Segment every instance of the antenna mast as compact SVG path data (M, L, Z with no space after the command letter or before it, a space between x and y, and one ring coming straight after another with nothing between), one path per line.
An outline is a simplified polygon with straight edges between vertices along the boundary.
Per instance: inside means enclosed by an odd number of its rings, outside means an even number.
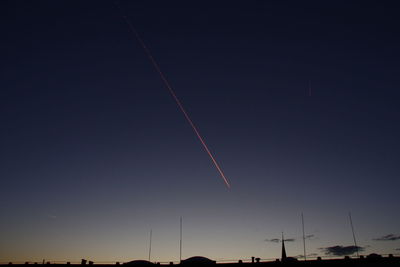
M358 258L359 256L358 248L355 235L352 219L350 211L349 214L349 218L352 231L353 238L356 250L356 254Z
M182 257L182 217L180 217L180 255L179 257L181 263Z
M148 260L149 262L151 258L151 254L152 242L152 229L150 230L149 243L149 251Z
M303 241L304 258L305 262L306 260L306 250L305 239L305 235L304 220L303 213L301 213L302 225Z

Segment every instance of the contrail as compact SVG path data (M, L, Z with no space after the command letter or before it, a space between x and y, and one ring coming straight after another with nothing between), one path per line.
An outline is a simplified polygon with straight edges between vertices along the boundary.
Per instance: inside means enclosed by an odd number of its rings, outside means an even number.
M181 102L174 91L172 87L161 70L158 64L147 47L143 40L138 33L133 25L128 18L124 14L121 7L116 0L116 4L131 32L134 35L141 45L150 61L160 76L161 79L171 95L174 99L178 106L181 111L190 125L209 156L227 187L230 188L230 184L224 173L217 162L200 133L187 112L184 108Z

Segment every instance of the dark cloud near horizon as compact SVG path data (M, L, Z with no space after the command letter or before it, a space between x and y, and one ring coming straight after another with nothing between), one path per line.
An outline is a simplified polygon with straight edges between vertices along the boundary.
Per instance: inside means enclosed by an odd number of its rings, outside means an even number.
M274 239L266 239L263 241L268 242L277 243L281 242L281 239L277 238L272 238ZM293 242L297 239L291 238L287 238L289 239L284 239L285 242Z
M326 256L327 255L340 256L351 255L358 251L359 252L366 250L362 247L356 246L344 246L336 245L338 246L333 246L324 248L320 248L320 250L324 252Z
M306 255L308 256L306 257L316 257L319 255L316 253L311 253ZM304 255L297 255L296 258L304 258Z
M372 239L375 241L393 241L400 240L400 235L390 234L377 238Z
M281 239L279 238L274 238L270 239L266 239L263 241L268 242L277 243L281 242ZM310 240L314 239L315 237L315 235L313 234L309 234L311 235L307 235L306 234L305 239ZM293 242L297 240L294 238L288 238L283 240L286 242Z

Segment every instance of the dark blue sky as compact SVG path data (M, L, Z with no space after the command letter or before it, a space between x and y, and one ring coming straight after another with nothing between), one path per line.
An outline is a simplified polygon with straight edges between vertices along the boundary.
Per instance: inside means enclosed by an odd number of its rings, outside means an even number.
M231 182L232 190L227 190L210 160L112 1L2 1L0 9L1 54L0 67L0 152L1 166L0 261L53 259L72 260L87 258L100 261L127 260L147 257L148 232L153 228L154 246L153 260L168 261L178 259L179 217L184 216L184 256L203 255L216 259L235 259L253 256L272 258L279 256L279 245L264 240L279 237L281 230L296 241L287 245L289 255L302 254L300 213L305 212L307 233L315 236L308 244L310 253L325 254L321 248L337 245L353 245L347 213L352 212L360 246L365 247L365 252L395 253L400 241L373 241L381 236L400 233L399 196L400 124L399 9L393 2L371 1L200 1L121 1L122 8L145 41ZM309 83L313 93L309 97Z

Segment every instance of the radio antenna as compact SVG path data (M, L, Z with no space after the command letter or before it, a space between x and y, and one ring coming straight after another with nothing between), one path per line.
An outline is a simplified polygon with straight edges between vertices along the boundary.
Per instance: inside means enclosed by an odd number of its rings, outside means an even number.
M302 226L303 240L303 245L304 257L305 262L306 260L306 249L305 238L306 240L305 235L304 219L303 213L301 213Z
M359 257L359 253L357 244L356 239L356 238L353 225L351 213L349 211L349 218L352 231L353 241L354 239L354 244L356 249L356 253L357 257Z

